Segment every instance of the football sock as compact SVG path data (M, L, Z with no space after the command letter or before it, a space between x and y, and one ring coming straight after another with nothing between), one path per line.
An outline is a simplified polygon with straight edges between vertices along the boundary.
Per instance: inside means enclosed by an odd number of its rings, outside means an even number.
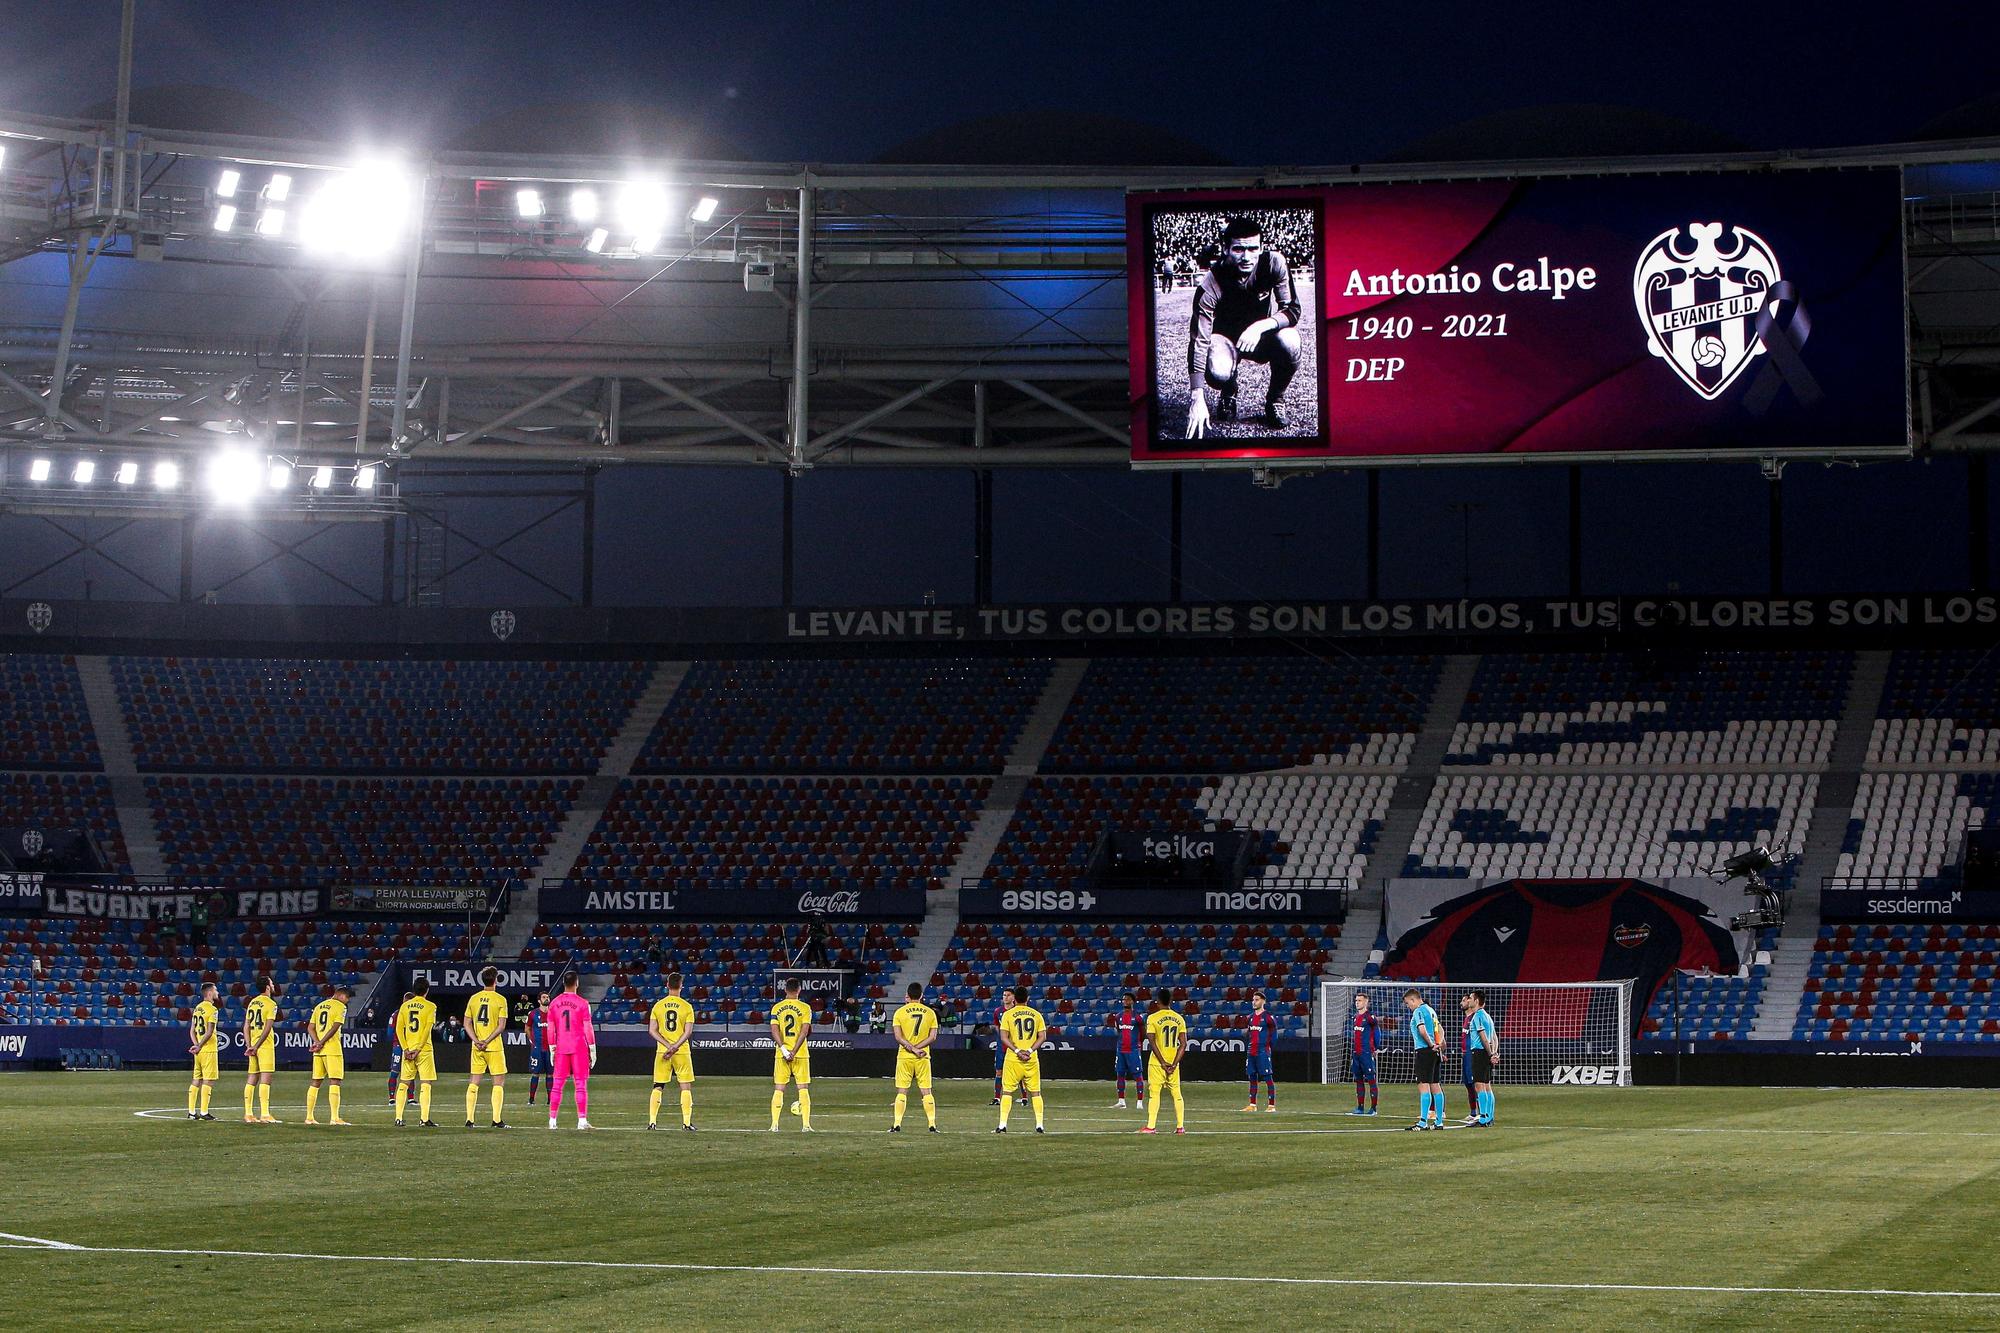
M254 1113L255 1085L249 1082L245 1082L243 1098L244 1114L246 1118L252 1117Z
M198 1110L200 1114L207 1114L209 1111L213 1085L208 1083L200 1086L199 1105Z
M577 1079L575 1086L575 1096L578 1119L587 1119L588 1106L587 1079Z
M937 1121L935 1100L933 1094L927 1091L922 1094L922 1104L930 1127L935 1128Z
M1255 1105L1258 1098L1258 1083L1253 1077L1249 1081L1249 1101L1251 1105Z
M1369 1101L1370 1109L1374 1109L1378 1106L1379 1098L1379 1085L1376 1081L1371 1079L1368 1086L1369 1090Z
M465 1096L465 1118L469 1123L475 1119L480 1089L477 1084L468 1084Z
M1014 1099L1011 1095L1001 1094L999 1108L999 1127L1003 1129L1007 1126L1010 1112Z
M1031 1107L1033 1111L1037 1128L1043 1127L1044 1121L1044 1104L1042 1096L1038 1093L1031 1096Z
M811 1099L809 1089L801 1085L798 1090L798 1100L803 1127L809 1128L811 1123Z
M260 1115L268 1117L270 1113L271 1088L269 1083L260 1083L258 1088L259 1110Z
M423 1121L431 1121L432 1084L425 1082L419 1085L419 1118Z
M410 1092L408 1084L399 1082L396 1091L395 1118L400 1121L404 1119Z
M539 1076L531 1076L529 1086L528 1105L534 1105L539 1087L540 1080Z
M495 1123L504 1122L504 1090L501 1084L496 1082L492 1089L492 1118Z
M692 1124L693 1098L691 1088L683 1084L679 1092L679 1104L683 1126Z
M1184 1108L1183 1095L1177 1082L1169 1084L1169 1089L1174 1103L1175 1123L1177 1129L1184 1128Z
M779 1127L781 1115L784 1109L785 1097L785 1087L780 1084L773 1093L771 1104L771 1128L775 1130Z
M336 1120L340 1119L341 1107L341 1085L337 1082L331 1084L328 1090L328 1099L330 1118Z
M649 1124L657 1123L663 1092L662 1084L654 1084L651 1091L649 1101Z
M1494 1094L1490 1089L1479 1094L1479 1117L1490 1122L1494 1114Z
M1356 1096L1357 1110L1362 1109L1366 1101L1366 1092L1367 1086L1365 1082L1357 1081L1356 1086Z
M188 1114L197 1114L202 1089L200 1084L192 1082L188 1090L187 1103Z
M896 1096L893 1103L892 1126L900 1127L904 1118L908 1098L906 1093L900 1092Z
M1147 1128L1156 1128L1160 1104L1160 1099L1157 1095L1157 1088L1156 1095L1149 1101L1147 1109Z
M309 1085L306 1095L306 1119L310 1121L315 1117L319 1095L319 1089L315 1086Z
M1426 1091L1420 1093L1420 1106L1419 1123L1428 1123L1430 1118L1432 1099L1432 1094Z
M1480 1095L1474 1088L1467 1087L1468 1111L1477 1117L1480 1109Z
M1267 1078L1266 1083L1267 1100L1271 1104L1275 1104L1275 1081Z

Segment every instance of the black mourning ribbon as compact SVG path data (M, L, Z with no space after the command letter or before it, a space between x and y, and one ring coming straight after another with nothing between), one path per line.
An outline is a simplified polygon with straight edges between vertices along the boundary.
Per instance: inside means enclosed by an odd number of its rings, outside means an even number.
M1809 408L1820 401L1824 394L1800 354L1811 332L1811 319L1794 283L1787 280L1774 284L1756 318L1754 335L1763 341L1768 361L1744 395L1743 406L1753 415L1763 416L1774 404L1781 387L1789 387L1800 406ZM1789 317L1785 317L1783 307L1789 307Z

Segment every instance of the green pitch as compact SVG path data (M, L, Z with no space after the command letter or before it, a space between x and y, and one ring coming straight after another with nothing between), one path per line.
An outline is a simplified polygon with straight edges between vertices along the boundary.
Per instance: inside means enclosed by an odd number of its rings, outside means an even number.
M1025 1107L997 1139L987 1084L944 1084L938 1138L913 1103L903 1135L887 1135L887 1081L826 1079L814 1085L815 1135L768 1133L768 1083L714 1078L697 1084L698 1134L642 1132L648 1084L628 1077L593 1082L593 1134L547 1131L545 1109L525 1106L525 1079L510 1080L512 1133L463 1130L462 1080L438 1084L435 1131L391 1128L379 1076L350 1079L345 1130L301 1126L303 1076L279 1075L273 1128L241 1124L240 1083L224 1075L209 1124L187 1124L178 1074L0 1076L0 1231L13 1234L0 1258L0 1322L11 1327L397 1328L822 1327L1377 1327L2000 1327L2000 1276L2000 1129L1990 1092L1502 1089L1496 1129L1403 1134L1416 1097L1397 1087L1377 1120L1349 1119L1343 1090L1287 1087L1281 1113L1248 1115L1236 1085L1193 1085L1188 1136L1138 1137L1139 1115L1111 1110L1107 1084L1050 1084L1050 1135L1037 1139ZM278 1252L286 1257L112 1252L119 1249ZM557 1261L471 1265L442 1258Z

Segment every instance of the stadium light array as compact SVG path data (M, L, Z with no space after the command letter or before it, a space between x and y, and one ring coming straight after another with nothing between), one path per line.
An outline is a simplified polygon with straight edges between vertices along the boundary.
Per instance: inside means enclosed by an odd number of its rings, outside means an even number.
M263 191L263 198L272 203L283 203L288 200L292 182L291 176L283 173L275 173L267 184Z
M29 480L38 483L45 482L50 478L52 465L50 460L46 458L36 458L31 461L29 471Z
M330 489L333 481L334 469L329 465L320 465L315 470L311 482L312 489L323 491Z
M227 233L232 230L237 216L237 207L230 204L223 204L218 207L213 224L213 229L220 233Z
M569 210L572 220L581 223L595 223L599 214L599 200L596 190L586 187L579 187L571 191L569 198Z
M240 171L232 168L225 168L220 173L215 190L216 195L222 198L233 198L236 194L242 179Z
M702 196L690 212L690 220L696 223L707 223L712 219L719 207L719 200L712 196Z
M93 481L96 470L96 465L94 460L86 458L77 460L74 466L72 477L73 482L78 485L88 485Z
M128 460L119 464L115 474L115 481L122 486L131 486L137 483L139 472L139 463Z
M210 459L207 469L206 480L208 491L218 501L227 504L243 504L257 492L261 471L260 460L240 449L230 449L217 454Z
M523 188L516 192L515 200L517 217L526 220L541 219L545 214L546 210L541 190L532 188Z
M268 208L259 213L255 230L260 236L275 237L282 235L286 220L286 210Z
M306 203L301 220L301 239L308 249L349 258L376 258L392 249L408 225L412 190L408 175L391 163L370 163L330 176Z
M170 461L162 461L155 464L153 475L154 485L157 490L170 491L179 488L180 471L177 463Z
M376 478L376 467L372 465L363 465L357 469L353 485L357 491L367 491L374 489Z

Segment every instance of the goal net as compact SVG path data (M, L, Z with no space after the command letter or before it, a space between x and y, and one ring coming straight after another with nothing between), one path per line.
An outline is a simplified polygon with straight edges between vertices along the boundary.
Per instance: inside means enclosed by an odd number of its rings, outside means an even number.
M1492 1082L1510 1084L1631 1085L1632 981L1569 983L1416 984L1424 999L1435 1009L1447 1036L1443 1082L1457 1083L1463 1079L1464 1021L1459 1002L1469 991L1480 991L1497 1035L1500 1057ZM1376 1060L1378 1082L1414 1082L1414 1051L1403 997L1411 982L1321 980L1319 1010L1323 1083L1351 1082L1352 1032L1357 995L1365 995L1382 1031Z

